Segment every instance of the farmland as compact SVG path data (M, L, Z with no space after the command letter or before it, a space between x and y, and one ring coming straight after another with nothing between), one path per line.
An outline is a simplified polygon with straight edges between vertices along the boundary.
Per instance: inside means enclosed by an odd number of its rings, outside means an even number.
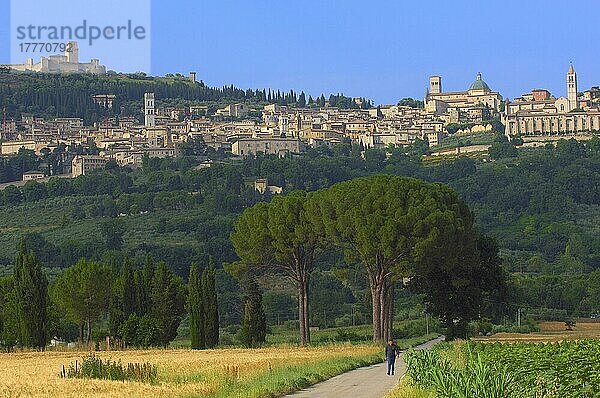
M449 398L476 397L597 397L600 390L600 342L596 340L580 340L549 343L506 343L456 342L437 346L433 351L408 353L406 359L408 366L407 377L392 397L396 398L409 397Z
M572 326L571 330L567 330L564 322L547 321L539 323L539 332L529 333L497 333L488 337L475 337L473 340L485 342L559 342L567 340L590 339L600 339L600 322L594 322L587 320L584 322L577 322Z
M116 361L155 364L158 368L158 381L153 384L136 382L81 379L64 379L59 376L60 368L80 359L87 353L81 352L29 352L0 354L0 396L87 397L196 396L223 397L238 396L242 390L245 397L261 397L290 392L357 367L379 362L381 358L381 347L370 345L357 345L342 344L316 348L279 347L252 350L240 349L228 349L199 351L183 350L137 350L97 353L99 357Z

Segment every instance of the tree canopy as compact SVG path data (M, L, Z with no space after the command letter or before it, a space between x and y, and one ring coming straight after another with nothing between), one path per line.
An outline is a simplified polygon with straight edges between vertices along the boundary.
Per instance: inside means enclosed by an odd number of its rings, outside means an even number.
M310 342L309 305L309 291L310 275L314 268L315 259L324 251L324 243L323 236L318 233L313 223L312 214L308 209L309 195L302 191L295 191L286 196L275 197L271 203L260 203L244 211L236 223L231 238L234 247L241 260L240 266L250 267L258 272L271 271L286 276L295 282L298 293L298 304L301 345Z
M269 204L258 204L244 212L237 222L232 237L233 244L244 265L259 269L267 267L291 277L296 282L298 289L300 332L308 342L308 283L316 256L336 246L346 251L348 263L359 261L366 267L371 291L372 305L373 339L377 341L391 337L392 331L394 291L396 283L410 277L415 289L426 294L429 308L441 317L452 334L455 324L462 325L473 317L474 313L465 307L464 297L477 306L481 300L481 291L493 286L478 286L484 277L476 244L477 234L470 211L453 190L443 184L433 184L410 178L385 175L380 175L351 180L311 194L296 191L285 197L278 197ZM499 272L499 268L486 267L485 272ZM446 303L437 299L438 295L446 295ZM463 292L465 297L452 295Z
M92 327L95 322L108 312L111 300L113 277L112 270L105 264L82 259L73 266L65 270L63 274L58 278L54 287L54 293L57 297L57 301L61 304L73 321L80 325L80 340L89 342L92 337ZM87 328L84 335L84 324Z

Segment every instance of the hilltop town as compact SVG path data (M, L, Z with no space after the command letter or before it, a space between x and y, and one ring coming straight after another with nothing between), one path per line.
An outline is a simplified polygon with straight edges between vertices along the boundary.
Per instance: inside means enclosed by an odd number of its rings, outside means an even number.
M119 97L115 92L98 92L91 96L97 109L113 114L87 126L82 117L61 117L47 118L34 114L22 114L20 119L8 118L5 109L0 132L1 156L13 155L24 149L33 151L38 155L54 151L61 145L61 170L31 170L23 175L23 180L45 178L51 175L77 176L102 167L111 160L122 166L140 167L145 156L162 158L180 156L186 143L212 149L223 156L244 157L261 153L282 156L302 154L308 147L333 146L350 141L365 149L406 146L421 140L429 146L429 155L444 155L462 153L485 153L496 135L504 133L509 140L517 139L518 145L537 146L566 137L586 140L600 130L600 90L597 86L580 93L574 66L570 65L566 77L566 95L556 97L546 89L536 89L510 101L486 84L481 72L464 92L444 92L442 86L442 76L430 76L424 100L402 99L398 104L373 106L366 99L352 98L352 107L340 108L323 97L306 101L305 93L284 105L266 97L264 102L235 102L213 109L201 102L184 107L160 103L164 100L151 91L143 95L142 119L118 111ZM84 74L86 69L66 64L79 61L71 55L61 58L61 70L78 70ZM178 76L193 85L205 84L196 80L196 72L191 72L188 77ZM88 149L80 152L68 151L73 146ZM4 73L17 74L21 72L5 68ZM210 167L210 160L206 160L200 167Z
M600 397L600 83L596 68L598 41L593 16L600 12L600 2L540 2L262 1L185 1L69 2L14 0L0 5L0 222L0 396L61 397L188 396L230 398L477 398Z

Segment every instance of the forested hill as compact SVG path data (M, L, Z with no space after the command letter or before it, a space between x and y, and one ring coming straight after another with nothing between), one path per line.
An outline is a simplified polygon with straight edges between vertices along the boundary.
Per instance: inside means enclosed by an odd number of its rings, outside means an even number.
M144 92L154 92L158 101L172 100L175 104L209 102L220 104L242 101L254 101L258 103L277 103L281 105L292 104L296 106L325 105L325 95L313 99L302 92L298 94L292 90L284 92L267 89L253 89L243 90L232 85L220 87L208 87L202 82L194 82L180 75L169 75L165 77L152 77L141 74L112 74L104 76L81 74L62 74L24 73L2 70L0 74L0 110L6 109L6 117L18 119L23 112L43 117L82 117L87 124L99 121L102 117L116 114L127 116L140 111ZM116 94L116 100L110 113L93 103L92 96L99 94ZM357 106L351 98L340 94L329 96L330 101L340 108L349 108ZM365 99L364 104L370 104Z
M192 260L204 264L211 255L218 263L236 261L229 238L233 222L243 209L257 202L270 200L270 196L257 194L252 185L255 178L267 178L270 185L282 186L287 193L294 189L315 190L352 178L377 173L412 176L425 180L446 183L456 189L473 210L480 230L498 239L506 270L513 273L513 303L524 308L550 308L584 316L600 309L600 261L599 248L600 201L600 140L596 138L584 145L573 140L559 142L556 148L497 150L511 144L504 142L495 143L491 151L496 159L486 162L463 157L437 163L423 159L417 147L394 151L388 157L383 151L369 150L361 157L360 149L346 144L330 149L313 149L301 158L260 157L237 163L216 164L207 170L195 170L194 158L146 160L143 170L129 171L112 165L110 169L71 180L53 179L45 185L30 181L23 188L10 187L0 193L0 260L10 270L18 237L27 232L44 264L55 269L71 265L80 257L99 259L126 254L139 263L146 254L163 261L185 278ZM342 259L328 259L324 270L341 265Z

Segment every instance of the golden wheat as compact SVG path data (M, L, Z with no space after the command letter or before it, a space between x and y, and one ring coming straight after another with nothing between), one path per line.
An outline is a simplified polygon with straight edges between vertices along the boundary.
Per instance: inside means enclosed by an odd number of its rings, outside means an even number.
M106 352L97 353L102 359L110 359L124 362L149 362L158 366L159 372L159 382L153 385L136 382L126 382L84 379L64 379L59 376L60 368L80 359L87 353L83 352L38 352L0 353L0 397L21 397L25 396L46 397L165 397L197 395L215 392L231 377L240 380L286 365L303 364L341 357L349 357L356 358L377 352L378 348L373 346L336 345L316 348L281 347L251 350L245 349L225 349L200 351L184 350L137 350Z

